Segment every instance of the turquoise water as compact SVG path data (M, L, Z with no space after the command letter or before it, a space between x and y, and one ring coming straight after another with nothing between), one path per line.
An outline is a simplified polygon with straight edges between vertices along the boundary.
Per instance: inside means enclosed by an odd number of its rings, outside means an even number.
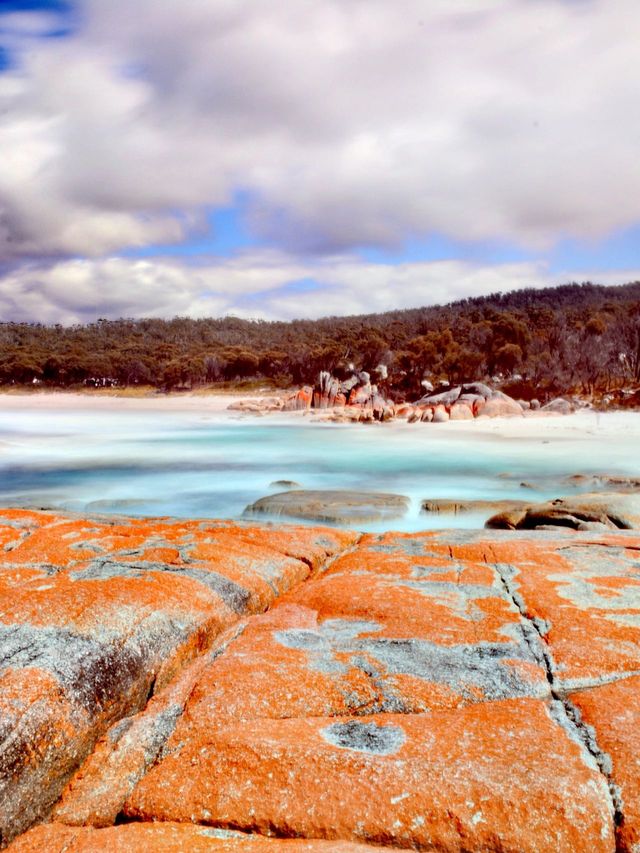
M6 506L31 506L143 516L169 515L180 517L240 517L246 505L275 490L269 484L278 479L296 480L305 488L338 488L396 492L411 497L412 505L408 518L386 524L394 529L412 530L433 527L480 527L485 516L420 515L419 504L424 498L545 499L571 492L561 478L576 473L601 472L640 475L640 416L611 416L586 421L587 426L568 436L545 432L545 421L536 421L536 436L507 438L468 427L460 431L456 425L329 425L298 419L240 419L229 414L208 414L191 411L130 411L83 409L18 409L0 410L0 502ZM534 488L522 488L521 481L528 481Z

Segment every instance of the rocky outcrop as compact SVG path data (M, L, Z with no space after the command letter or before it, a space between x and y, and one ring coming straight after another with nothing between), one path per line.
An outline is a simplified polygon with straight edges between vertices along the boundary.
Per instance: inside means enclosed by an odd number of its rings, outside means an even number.
M170 646L163 678L150 658L142 665L157 677L142 698L101 724L52 793L51 767L80 724L79 717L57 718L75 698L63 671L5 645L0 698L5 842L35 819L46 820L15 839L10 853L87 853L100 850L214 853L237 850L356 853L367 850L514 851L553 853L634 851L640 842L640 684L640 602L636 575L640 535L618 529L602 533L461 531L356 536L324 529L159 521L108 523L13 511L0 522L2 621L13 626L43 622L54 628L64 601L64 619L96 641L108 630L133 631L171 611L177 627L210 605L225 610L208 585L174 571L140 567L144 558L172 566L169 549L210 572L247 589L254 604L232 614L178 664ZM13 810L7 823L6 793L17 778L4 757L15 754L13 732L48 714L51 722L24 750L23 802L40 804L38 811ZM110 577L85 575L105 553L111 562ZM124 693L119 680L106 683L103 703ZM34 697L24 714L14 705L23 696Z
M315 387L306 386L284 397L256 398L235 402L227 408L247 413L259 414L276 411L303 411L324 412L324 420L341 423L357 421L362 422L387 421L400 417L411 423L441 423L451 421L471 420L477 417L533 417L547 415L569 414L585 404L562 398L555 399L541 407L538 400L515 400L504 393L481 382L473 382L434 390L431 383L422 383L428 392L415 403L394 403L383 395L376 384L372 384L370 375L365 371L354 373L348 380L340 380L323 370L319 375ZM379 369L379 376L385 376Z
M189 665L139 713L113 724L67 785L49 820L14 841L11 851L180 850L351 851L386 849L594 851L633 850L640 836L640 772L637 767L640 650L635 573L636 535L620 532L596 539L590 534L537 534L533 541L520 534L447 533L367 535L290 591L266 613L247 616Z
M285 400L282 407L282 411L302 411L310 409L313 401L313 390L310 386L305 386L293 394L288 396Z
M244 515L248 517L262 516L289 517L356 526L360 524L399 518L405 515L409 506L409 499L403 496L394 494L361 492L342 490L295 490L266 496L245 508Z
M415 419L436 423L452 420L470 420L476 417L522 417L524 410L522 405L505 394L482 383L478 382L465 384L444 390L428 393L413 405L421 414Z
M247 615L265 610L277 596L307 577L313 568L356 538L341 531L298 529L272 531L201 522L100 521L21 511L5 511L0 518L0 821L0 844L47 814L69 778L110 724L144 708L150 696L171 682L183 667L214 644L222 633Z
M367 416L359 419L381 421L390 419L394 413L394 407L392 403L384 398L380 392L377 385L371 383L370 375L365 370L355 374L345 381L340 381L324 370L319 375L314 392L314 408L341 410L334 413L337 417L331 418L337 420L349 419L349 414L344 412L345 409L356 410Z
M584 494L577 497L559 498L549 502L527 505L519 508L503 510L489 518L485 524L486 528L501 529L533 530L550 527L562 527L577 530L640 529L640 497L636 495L594 494Z

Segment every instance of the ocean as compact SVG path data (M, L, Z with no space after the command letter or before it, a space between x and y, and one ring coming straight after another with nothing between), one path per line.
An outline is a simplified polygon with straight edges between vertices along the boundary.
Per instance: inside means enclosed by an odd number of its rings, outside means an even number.
M516 498L537 501L577 492L564 480L576 473L602 473L640 476L640 416L636 414L587 415L530 421L513 430L507 422L433 425L425 424L332 425L298 417L240 417L237 413L188 409L121 408L117 398L99 409L87 402L59 408L53 399L51 405L0 405L0 503L5 506L29 506L91 513L200 518L240 518L246 506L263 496L283 489L270 486L276 480L292 480L310 489L349 489L400 493L411 498L411 509L405 518L362 527L367 530L395 529L409 531L432 528L481 527L488 513L458 514L421 514L421 500L439 498L498 500Z

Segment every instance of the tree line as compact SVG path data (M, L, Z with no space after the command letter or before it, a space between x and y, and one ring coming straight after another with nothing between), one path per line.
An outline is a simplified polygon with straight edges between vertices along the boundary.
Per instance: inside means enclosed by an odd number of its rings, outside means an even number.
M367 315L284 322L251 321L232 317L217 319L118 319L73 326L0 322L0 380L1 384L67 387L91 384L148 385L165 390L256 380L279 388L313 383L321 369L343 378L355 370L366 370L374 376L383 376L386 394L397 399L420 396L424 380L453 382L494 379L524 398L571 392L591 393L640 384L640 281L617 287L588 284L570 284L548 289L529 289L464 300L445 305Z

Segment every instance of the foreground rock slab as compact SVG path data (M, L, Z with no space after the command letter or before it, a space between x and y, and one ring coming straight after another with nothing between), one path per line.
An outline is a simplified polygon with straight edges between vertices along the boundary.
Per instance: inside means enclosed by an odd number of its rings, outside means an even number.
M272 531L217 523L77 520L50 514L7 510L0 518L0 798L0 840L5 842L49 811L70 776L113 722L144 708L150 696L171 682L186 664L216 643L217 638L246 615L264 611L278 595L304 580L316 566L357 539L354 534L328 530L295 529Z
M401 495L383 493L340 490L300 490L279 493L262 498L247 507L244 513L246 517L266 515L278 517L282 516L324 522L353 525L399 518L405 515L409 506L409 499Z
M491 849L498 832L502 849L526 850L535 838L539 850L576 849L582 837L591 838L593 851L611 849L614 829L604 780L576 742L559 726L543 703L530 700L509 701L473 706L459 712L436 712L426 715L377 715L374 721L339 717L299 719L259 719L212 726L203 740L193 739L180 754L167 759L156 773L152 771L128 802L126 813L139 819L185 820L189 814L197 821L239 826L265 833L368 840L421 849ZM550 752L563 768L562 775L547 761Z
M216 570L255 588L253 603L233 617L134 708L100 727L98 741L83 754L54 803L45 773L28 776L31 792L48 791L47 822L16 838L10 851L167 850L361 851L379 848L454 851L637 851L640 840L640 768L637 762L640 715L640 536L628 530L602 533L492 531L332 536L325 530L203 524L204 539L183 522L164 541L188 537L191 558L216 561ZM254 548L268 544L290 568L278 575L270 601L249 570L266 557ZM9 703L18 700L29 679L28 667L13 667L5 684ZM43 766L44 759L32 752L32 765ZM298 575L286 560L301 562Z

